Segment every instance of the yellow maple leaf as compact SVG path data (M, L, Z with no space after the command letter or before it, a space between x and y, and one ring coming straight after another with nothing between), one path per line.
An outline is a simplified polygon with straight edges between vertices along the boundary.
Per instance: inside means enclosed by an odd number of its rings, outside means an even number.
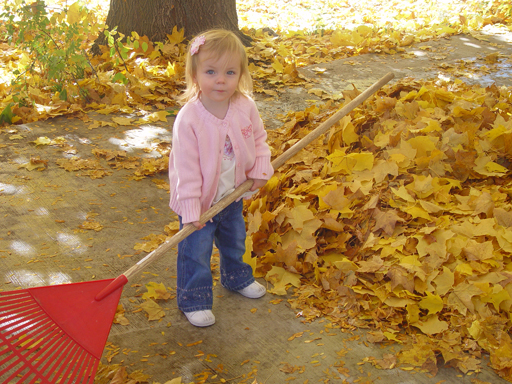
M411 325L420 329L424 333L430 335L441 333L448 329L448 323L444 321L440 321L437 315L429 315L425 319L421 319L416 323L412 323Z
M37 146L42 145L50 145L52 142L52 140L45 136L46 137L39 137L34 141L30 142L33 143Z
M385 180L388 175L394 176L398 176L399 172L398 166L396 162L379 160L372 170L374 179L377 184Z
M472 169L482 175L489 176L504 176L508 171L508 169L492 161L490 156L481 156L475 160L475 167Z
M436 144L439 139L435 137L429 136L418 136L408 140L407 141L408 144L417 151L416 156L419 157L430 156L429 152L433 152L436 148Z
M422 208L418 206L412 206L410 207L406 207L402 208L403 211L411 215L414 219L418 218L422 218L428 221L432 220L429 214Z
M359 266L358 272L363 273L370 273L375 272L379 270L384 266L384 262L380 257L376 256L372 256L368 261L361 261L358 263L360 267Z
M151 299L149 299L140 305L142 309L146 312L148 316L148 321L152 321L158 320L166 315L164 311L156 302Z
M391 187L391 191L392 191L394 195L406 201L411 203L415 203L416 200L412 197L404 186L401 186L397 189Z
M156 249L163 243L165 242L166 238L167 237L163 235L159 235L151 234L143 238L143 240L148 240L147 242L143 243L136 243L134 246L134 250L141 250L145 252L151 252ZM168 228L168 233L172 233L171 228L169 227L172 223L165 227ZM179 222L177 223L178 227L179 227Z
M165 72L166 76L171 77L173 77L176 73L177 67L177 63L173 62L175 63L168 62L167 65Z
M133 120L132 118L122 117L112 117L112 121L117 124L124 126L128 126L132 125Z
M287 249L294 241L302 250L307 250L315 247L316 243L316 238L313 233L316 229L320 228L322 224L321 220L315 219L304 222L304 226L301 232L290 230L281 236L282 246Z
M68 23L71 25L72 24L78 23L81 19L80 10L80 3L78 2L74 2L76 3L71 4L68 9L67 16Z
M128 319L125 316L125 310L122 304L118 304L113 322L113 323L118 324L125 326L130 324Z
M339 210L340 211L350 206L351 202L345 195L345 188L338 188L333 190L332 190L320 198L327 206L335 210Z
M416 304L409 304L406 306L407 314L407 320L409 324L415 323L419 321L420 311L420 307Z
M142 296L142 298L146 300L150 299L159 300L166 300L170 298L171 297L171 293L167 291L167 290L163 283L160 283L150 282L145 285L147 290Z
M182 381L182 377L178 377L176 378L175 378L169 381L167 381L163 384L180 384L184 383Z
M167 34L167 37L170 43L177 44L181 43L184 39L184 28L181 28L179 31L177 26L174 26L171 35Z
M266 280L274 284L274 287L268 291L277 295L287 295L287 289L292 285L296 287L301 287L300 275L292 273L288 271L281 267L273 266L271 270L267 274L265 277Z
M443 208L431 202L423 200L419 200L419 202L422 208L428 213L438 213L444 210L443 209Z
M473 314L474 310L474 305L471 299L474 296L482 294L482 290L474 285L463 282L454 287L453 292L449 294L447 304L454 309L458 310L462 315L466 315L468 308Z
M160 111L154 112L140 119L136 122L137 125L160 121L167 122L167 116L169 116L168 112L164 110Z
M404 220L398 214L395 210L381 211L377 209L374 214L376 221L373 231L378 231L376 230L382 229L388 236L392 235L397 222L398 221L403 222Z
M245 240L245 252L243 256L243 261L251 266L254 275L255 273L256 275L257 267L257 259L256 257L252 257L253 246L253 242L252 237L248 235Z
M444 306L443 299L438 295L433 294L427 291L426 292L426 297L422 299L419 303L419 307L423 309L427 309L429 315L438 313L442 310Z
M466 256L467 260L480 260L480 261L493 258L494 256L494 248L493 243L489 241L480 243L471 239L470 239L467 244L462 250Z
M31 158L30 162L24 163L19 165L18 168L24 168L28 170L28 171L32 171L36 169L42 170L46 169L47 163L47 161L42 160L35 158Z
M453 287L455 279L454 278L454 273L450 269L443 265L443 272L436 277L433 281L436 285L436 291L438 295L443 296Z
M309 204L298 204L293 208L286 211L287 220L292 226L296 231L301 232L304 226L304 222L310 220L314 218L313 214L309 208Z
M310 94L313 94L321 98L322 94L326 93L323 89L317 88L312 88L308 90L309 95ZM277 69L276 70L277 72Z
M79 226L80 228L89 230L93 230L97 232L101 231L103 228L103 227L100 223L93 220L89 220L84 222Z
M284 71L284 67L280 61L276 58L275 58L271 66L272 66L277 73L283 73Z
M436 366L437 356L436 358L435 350L431 344L430 340L424 335L418 335L414 338L414 342L409 345L401 350L398 356L399 360L399 363L404 364L410 365L413 367L423 367L425 368L433 365Z
M504 302L511 300L511 296L509 292L498 284L493 286L489 293L481 298L482 302L492 303L496 311L499 312L500 310L500 305Z

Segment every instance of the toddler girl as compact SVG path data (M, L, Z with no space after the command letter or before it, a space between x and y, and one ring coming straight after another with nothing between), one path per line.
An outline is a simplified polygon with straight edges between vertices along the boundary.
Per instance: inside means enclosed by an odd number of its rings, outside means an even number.
M274 173L270 161L270 150L266 142L267 135L255 103L251 97L252 85L245 48L233 32L222 30L211 30L200 35L191 42L187 55L186 72L186 90L182 98L186 103L179 112L174 123L169 167L170 189L170 207L179 215L180 228L190 222L198 229L178 244L177 275L177 299L179 308L193 325L202 327L214 324L215 318L211 310L213 301L213 284L210 262L214 241L219 251L221 282L224 287L250 298L261 298L266 292L266 288L254 280L251 267L242 260L245 249L245 228L242 198L231 204L205 224L199 222L200 215L246 180L253 179L252 192L263 186Z

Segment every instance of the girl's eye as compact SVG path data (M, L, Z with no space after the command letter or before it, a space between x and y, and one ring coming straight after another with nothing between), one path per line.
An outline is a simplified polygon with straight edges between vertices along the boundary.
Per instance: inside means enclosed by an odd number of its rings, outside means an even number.
M214 72L213 70L208 70L206 73L211 75L215 73Z
M228 75L235 75L235 71L230 70L230 71L227 72Z

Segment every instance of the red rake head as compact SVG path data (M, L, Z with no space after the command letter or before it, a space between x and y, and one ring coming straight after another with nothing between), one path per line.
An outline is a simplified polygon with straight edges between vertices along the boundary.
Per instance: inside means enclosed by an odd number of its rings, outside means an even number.
M111 326L122 291L122 286L100 301L95 301L95 296L113 280L98 281L33 288L8 292L0 292L0 377L3 383L93 383L98 366Z

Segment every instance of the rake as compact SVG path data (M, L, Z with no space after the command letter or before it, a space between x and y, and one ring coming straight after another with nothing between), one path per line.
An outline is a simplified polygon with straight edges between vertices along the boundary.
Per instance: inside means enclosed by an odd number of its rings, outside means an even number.
M87 383L92 384L103 352L122 291L123 286L133 277L159 258L196 230L192 224L188 224L167 241L161 245L117 278L88 282L32 288L0 293L0 376L4 383ZM274 160L271 165L277 169L310 143L326 132L329 128L349 113L393 78L393 73L389 73L343 107L327 120ZM204 224L251 188L253 180L247 180L201 216L200 221Z

